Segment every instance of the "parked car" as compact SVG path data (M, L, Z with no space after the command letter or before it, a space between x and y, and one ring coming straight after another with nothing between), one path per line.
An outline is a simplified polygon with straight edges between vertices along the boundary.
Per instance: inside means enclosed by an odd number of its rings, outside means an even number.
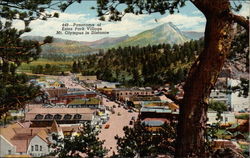
M109 123L108 125L107 123L104 128L107 129L110 127Z
M129 109L128 112L132 113L134 111L131 109Z
M116 105L113 105L113 108L116 108Z
M133 121L131 120L129 123L129 125L133 125Z
M135 116L132 116L131 120L135 120Z

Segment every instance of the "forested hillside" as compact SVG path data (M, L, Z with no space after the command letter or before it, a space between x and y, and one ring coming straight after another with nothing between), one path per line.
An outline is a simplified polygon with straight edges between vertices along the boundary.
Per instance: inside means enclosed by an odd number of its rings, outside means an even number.
M110 81L118 81L130 85L142 86L143 85L158 85L163 84L168 82L173 83L177 83L183 81L192 63L200 52L203 45L203 40L194 41L192 40L181 45L175 45L171 46L170 44L149 45L145 47L131 47L131 46L122 48L120 47L116 49L110 49L105 53L102 52L98 54L94 55L87 56L74 62L72 68L72 72L81 72L85 75L92 75L96 74L99 79Z

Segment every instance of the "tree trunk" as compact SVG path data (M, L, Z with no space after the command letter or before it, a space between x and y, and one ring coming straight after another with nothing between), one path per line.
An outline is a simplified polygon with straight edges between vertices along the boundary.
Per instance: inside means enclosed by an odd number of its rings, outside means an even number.
M175 157L179 158L194 157L206 157L205 153L205 141L204 134L206 126L207 116L207 100L209 96L211 88L213 87L224 64L224 62L229 53L230 48L234 33L234 26L232 21L228 19L228 16L225 16L225 12L228 13L230 4L229 4L228 0L197 0L194 4L203 12L207 20L205 32L205 46L204 50L196 61L193 65L190 71L184 87L184 96L180 110L179 121L177 135L177 140L176 153Z

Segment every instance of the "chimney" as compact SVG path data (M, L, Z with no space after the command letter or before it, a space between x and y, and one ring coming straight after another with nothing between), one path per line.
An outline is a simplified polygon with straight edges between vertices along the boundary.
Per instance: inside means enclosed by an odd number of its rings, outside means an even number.
M30 133L32 137L33 132L33 129L31 129L31 133Z

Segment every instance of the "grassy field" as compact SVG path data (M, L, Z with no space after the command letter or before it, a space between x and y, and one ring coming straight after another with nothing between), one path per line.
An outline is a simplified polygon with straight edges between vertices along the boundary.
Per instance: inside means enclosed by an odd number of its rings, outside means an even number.
M47 64L59 66L61 69L61 71L67 71L71 70L71 67L73 63L72 61L55 61L39 58L41 59L39 59L28 64L26 63L22 63L20 67L16 70L19 72L24 72L29 73L31 72L31 68L35 66L40 65L45 66Z

